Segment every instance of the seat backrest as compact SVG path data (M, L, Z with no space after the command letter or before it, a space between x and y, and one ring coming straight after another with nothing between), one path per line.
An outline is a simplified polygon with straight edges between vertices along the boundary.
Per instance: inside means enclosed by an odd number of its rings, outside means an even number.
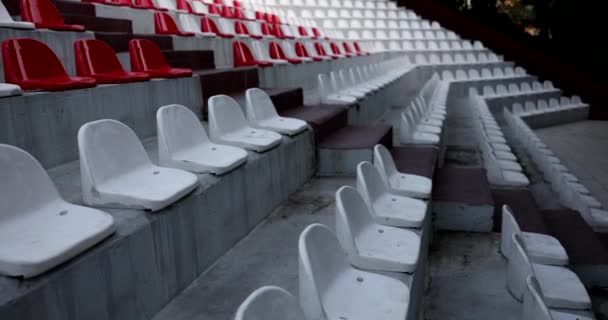
M82 186L83 190L92 190L95 185L98 185L106 181L132 171L139 167L152 165L144 148L137 136L129 127L122 123L115 120L104 119L83 124L78 133L78 142L80 159ZM84 193L85 201L86 203L86 193Z
M377 169L380 175L385 182L388 187L389 181L390 177L394 175L399 173L397 169L393 159L388 149L384 145L378 144L374 147L373 161L374 165Z
M2 2L1 0L0 3L0 22L12 22L14 21L11 16Z
M357 190L349 186L343 186L337 191L335 196L336 204L335 219L336 235L342 247L350 257L351 263L354 257L359 256L358 252L356 238L362 233L366 227L374 224L373 219L368 210L367 205Z
M28 80L43 79L60 76L67 77L64 67L53 51L45 44L37 40L31 39L10 39L2 42L1 48L5 75L5 81L9 83L19 84L20 81Z
M44 205L61 198L55 186L44 169L35 158L26 152L16 147L4 144L0 144L0 194L3 198L0 202L0 221L14 218L18 215L24 215Z
M40 23L56 25L65 25L64 21L60 13L56 7L48 0L21 0L20 3L22 20L35 23Z
M258 289L251 293L241 304L237 310L234 320L306 320L302 310L296 298L288 292L281 288L272 286L266 286Z
M235 33L237 34L241 34L248 35L250 34L248 29L246 25L243 22L239 21L235 21L234 24Z
M526 251L523 240L519 234L516 233L512 235L512 248L507 267L509 291L519 300L521 300L525 289L527 276L534 275L533 268Z
M166 164L170 158L172 154L185 150L191 149L192 147L205 144L209 142L209 138L197 116L189 109L181 105L173 104L161 107L157 112L156 116L157 122L158 139L159 159L161 164Z
M214 20L206 16L202 17L200 21L201 27L201 31L204 32L209 33L220 34L219 29Z
M175 10L177 10L176 2L172 0L155 0L159 7L174 11Z
M374 201L387 192L387 188L385 183L382 179L378 170L371 163L364 161L357 164L356 185L358 190L367 204L370 211L373 212L372 205Z
M182 10L192 14L195 12L192 6L188 1L189 0L175 0L176 2L176 6L177 10Z
M333 231L329 228L320 224L312 224L301 233L298 244L299 262L299 292L300 304L307 319L326 319L322 298L329 287L340 275L343 271L351 268L350 263L346 254L340 245Z
M540 285L536 277L532 276L528 276L526 280L526 287L527 291L524 293L523 304L523 309L522 320L554 320L545 302Z
M131 69L133 71L140 71L145 72L146 70L150 70L168 67L166 60L158 46L151 41L142 39L134 39L129 42L129 49Z
M269 44L270 56L273 60L274 59L286 60L287 58L282 48L278 43L274 42L270 42Z
M115 53L110 46L102 41L93 39L84 39L75 41L74 46L74 50L77 73L80 76L90 76L96 74L101 74L116 71L124 71Z
M501 235L501 251L508 259L511 252L513 242L512 238L513 234L517 234L522 235L522 232L517 222L514 217L510 207L507 205L503 205L502 210Z
M247 118L251 121L257 122L258 121L274 118L278 116L276 109L272 101L266 92L258 88L251 88L246 91L246 106Z
M220 136L249 126L240 106L234 99L226 95L216 95L208 99L209 113L209 129L211 138L213 139Z

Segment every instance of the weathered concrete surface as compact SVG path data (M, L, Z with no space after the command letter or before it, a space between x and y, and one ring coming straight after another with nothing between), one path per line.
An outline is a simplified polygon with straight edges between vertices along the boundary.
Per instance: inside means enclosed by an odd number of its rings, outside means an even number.
M67 73L75 76L76 74L73 43L77 40L82 39L94 39L94 34L88 31L82 32L71 32L55 31L44 29L26 30L22 30L7 28L0 28L0 42L8 39L19 38L31 38L42 42L51 48L63 65ZM4 67L0 62L0 79L4 79ZM0 105L5 102L2 100Z
M506 261L499 252L500 234L493 233L436 232L430 258L430 273L431 281L430 288L425 297L425 320L517 320L521 319L522 305L509 294L506 285Z
M569 170L591 191L592 195L602 203L603 207L608 207L608 121L581 121L573 123L536 130L535 132L543 141L556 155Z
M46 274L27 281L0 276L0 319L96 320L149 319L230 249L312 176L314 172L314 149L312 132L308 131L293 138L284 137L280 146L263 154L250 153L246 164L226 175L219 177L207 174L199 176L201 186L181 200L157 213L151 214L141 210L119 209L105 210L115 218L118 228L116 234L86 252ZM81 203L78 161L51 170L50 174L64 197L71 202ZM145 144L153 162L156 157L156 140L151 138Z
M109 18L130 20L132 23L132 32L136 34L155 34L154 15L154 10L130 8L119 6L108 5L95 3L95 13L97 17L102 17Z
M298 258L297 243L301 232L312 223L321 223L333 228L335 224L335 208L334 195L338 188L344 185L354 186L355 182L354 178L321 178L312 180L290 198L286 203L231 250L156 316L152 320L194 320L203 319L226 320L232 319L240 303L254 290L262 286L272 285L281 287L298 296ZM404 282L412 289L408 320L419 319L418 314L421 310L423 293L426 283L427 255L430 238L430 215L422 235L422 246L419 264L414 276L396 273L383 273Z
M197 77L172 79L156 79L144 82L115 85L101 85L93 88L55 92L34 92L15 97L3 98L0 102L0 142L16 146L30 152L46 169L78 159L77 134L80 127L87 122L102 119L114 119L124 123L134 130L141 139L156 135L156 111L161 107L168 104L182 104L200 115L202 104L202 96L200 83Z

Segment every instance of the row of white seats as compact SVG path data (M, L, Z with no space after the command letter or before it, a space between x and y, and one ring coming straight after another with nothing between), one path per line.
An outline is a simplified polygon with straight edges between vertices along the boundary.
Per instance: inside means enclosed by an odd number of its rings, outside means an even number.
M528 82L524 81L518 85L515 83L510 83L508 86L503 84L497 84L496 86L484 85L482 92L477 92L477 89L473 88L470 89L472 93L481 95L485 98L497 98L509 96L532 94L548 93L555 92L560 92L560 90L554 87L553 83L550 81L541 82L537 81Z
M242 2L256 2L261 4L270 5L292 6L309 7L321 7L328 8L328 7L343 8L378 9L382 10L387 9L393 10L398 9L396 3L391 1L374 1L352 0L272 0L250 1L246 0Z
M417 50L412 44L408 45L407 42L400 40L408 40L406 41L419 40L429 41L438 40L459 40L459 37L453 33L448 33L441 31L430 31L432 30L422 31L418 30L414 31L412 29L404 30L369 28L361 28L357 29L348 27L342 28L337 28L327 24L323 24L323 28L332 32L336 38L342 39L367 40L392 40L393 46L395 46L395 50ZM426 48L421 48L420 50L429 50ZM436 50L440 50L438 47Z
M421 53L417 53L414 57L416 64L421 65L452 65L475 64L501 64L505 62L501 60L501 58L494 54L478 53L480 54L469 53L465 54L457 53L452 54L446 53L440 55L436 53L425 54Z
M529 185L529 180L523 173L523 169L508 144L502 130L489 110L482 96L473 93L469 95L469 104L471 108L473 116L473 123L481 152L483 162L486 169L489 182L494 185L513 187L523 187Z
M182 198L198 186L198 177L190 172L224 174L247 161L247 152L242 148L262 152L282 142L281 134L295 135L307 129L307 124L301 120L279 117L270 99L264 91L254 88L246 92L247 120L237 102L226 96L214 96L209 100L210 140L196 115L184 106L170 105L160 108L157 113L159 162L162 167L153 164L137 136L129 127L115 120L100 120L84 124L78 134L83 202L87 205L108 208L129 208L159 210ZM0 145L0 195L5 203L0 218L0 274L12 276L33 277L53 268L89 248L114 232L115 228L113 217L103 211L71 204L63 200L45 170L31 155L13 146Z
M523 301L522 320L544 320L561 319L568 320L595 319L591 310L591 300L583 284L575 273L567 268L569 261L568 255L559 241L551 236L543 234L523 232L519 226L510 208L505 205L502 209L501 252L508 260L507 271L507 287L510 293L519 301Z
M540 99L535 102L533 101L528 101L523 104L519 103L514 103L511 109L514 114L522 117L556 111L560 111L571 110L581 108L587 108L590 106L583 102L579 96L573 96L572 98L566 97L561 97L559 100L555 98L551 98L548 100Z
M442 81L460 81L483 80L499 79L510 80L521 77L529 77L524 68L518 67L515 68L511 67L503 67L505 68L496 67L492 69L486 68L481 68L481 73L476 69L469 69L468 72L459 68L454 72L447 70L442 71Z
M397 171L389 151L382 144L374 147L374 165L364 161L357 166L357 188L342 186L336 193L336 232L323 225L315 224L309 226L301 233L298 245L299 259L299 302L285 290L275 287L263 287L253 292L238 308L235 320L265 319L269 320L290 319L294 320L347 318L353 320L362 319L405 319L409 308L410 290L401 280L375 272L404 273L415 273L421 251L421 232L428 210L426 201L412 197L429 198L433 182L428 178L403 174Z
M508 108L504 108L504 118L513 136L522 146L533 161L538 169L542 172L545 180L550 183L552 189L559 197L561 203L566 206L579 212L587 222L591 226L599 229L605 227L608 217L608 212L602 208L601 204L579 180L542 141L526 123L518 116L509 111Z
M409 31L416 32L414 31L429 32L443 32L447 34L453 34L449 31L443 30L437 22L430 23L422 21L394 20L360 19L362 18L316 18L317 23L322 26L327 28L350 29L365 29L374 30L378 29L383 30Z
M318 74L318 81L319 93L322 103L327 104L352 104L400 78L411 67L407 64L403 63L403 59L394 59L385 62L332 71L328 74Z
M212 96L209 100L209 137L194 113L182 106L172 105L161 108L157 113L159 156L160 167L153 164L134 132L125 125L115 120L100 120L83 125L78 135L81 163L83 200L88 206L139 208L157 211L179 199L196 187L198 180L196 176L188 172L223 174L243 164L247 158L247 153L244 149L259 152L264 152L280 144L282 140L281 134L294 135L306 129L307 125L302 121L278 116L270 99L263 91L255 88L246 91L247 107L247 119L236 101L225 95Z
M400 142L403 144L427 144L438 145L440 141L443 125L447 114L446 107L449 84L440 80L438 75L434 74L432 78L426 83L416 98L410 104L406 111L402 112L400 126Z

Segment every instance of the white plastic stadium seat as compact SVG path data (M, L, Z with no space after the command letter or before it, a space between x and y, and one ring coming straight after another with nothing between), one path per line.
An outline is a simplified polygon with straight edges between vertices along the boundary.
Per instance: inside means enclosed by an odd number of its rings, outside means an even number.
M157 111L159 161L161 165L198 173L211 173L220 175L232 170L247 161L247 152L243 149L231 146L219 145L211 142L197 116L189 109L180 105L169 105L161 108Z
M34 29L35 27L34 23L22 21L14 21L11 16L2 2L1 0L0 2L0 28L4 28L25 29Z
M272 101L266 92L257 88L251 88L246 91L246 107L247 117L252 126L262 129L265 129L292 136L304 131L307 127L307 122L297 119L283 117L279 116Z
M247 122L241 108L235 100L228 96L224 95L217 95L210 98L208 102L209 108L209 127L211 139L215 142L240 147L258 152L262 152L270 149L280 144L282 140L281 135L275 132L263 129L257 129L250 126Z
M591 301L586 289L574 272L564 267L537 264L530 261L521 238L518 234L513 234L513 246L507 268L507 287L511 294L518 300L522 301L526 285L526 280L530 275L535 276L538 280L541 291L545 299L547 306L551 308L561 308L585 310L591 308Z
M399 227L421 228L424 222L427 210L427 202L420 200L393 194L389 190L382 179L379 172L371 163L365 161L358 164L356 179L357 188L363 197L374 217L376 222L383 225Z
M510 209L507 205L503 205L502 210L501 245L501 252L507 259L510 257L513 243L512 238L513 234L519 234L525 246L525 249L531 261L535 263L550 265L567 265L569 259L565 250L557 239L549 235L536 233L524 232L521 230Z
M429 199L432 189L432 180L426 177L398 172L391 154L385 146L379 144L374 147L374 157L373 161L374 165L378 170L383 180L390 189L390 192L399 195L424 199Z
M293 295L281 288L272 286L266 286L258 289L251 293L240 305L236 313L235 320L306 320L303 312L297 300Z
M345 185L336 192L336 234L342 246L347 253L352 265L361 269L370 270L400 272L411 272L415 271L420 251L420 236L412 231L405 229L376 224L366 204L358 191Z
M88 205L115 208L126 208L147 209L153 211L159 210L171 204L192 191L199 185L197 175L181 170L156 166L150 160L143 146L133 131L124 124L114 120L99 120L82 125L79 131L78 140L80 159L83 201Z
M113 217L106 213L95 209L74 205L63 200L52 181L39 163L29 154L22 150L12 146L0 144L0 194L2 198L0 209L0 274L30 278L41 274L77 255L113 233L115 229Z
M4 83L0 83L0 97L6 97L19 95L23 94L21 88L17 85Z
M544 300L540 285L534 276L529 276L527 279L527 290L524 295L522 320L594 320L595 318L592 312L580 310L562 309L548 308Z
M379 319L388 320L401 320L405 319L409 305L410 295L409 288L401 281L390 277L356 269L351 266L347 255L339 243L333 231L324 225L314 224L307 227L300 236L298 244L299 260L299 293L300 303L307 319L338 319L361 320Z

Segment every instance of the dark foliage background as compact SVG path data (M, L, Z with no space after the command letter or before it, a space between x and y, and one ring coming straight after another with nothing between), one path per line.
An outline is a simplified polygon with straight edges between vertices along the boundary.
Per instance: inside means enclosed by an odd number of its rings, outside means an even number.
M436 0L491 28L506 34L527 45L555 57L564 63L575 66L600 83L608 84L608 19L607 0Z

